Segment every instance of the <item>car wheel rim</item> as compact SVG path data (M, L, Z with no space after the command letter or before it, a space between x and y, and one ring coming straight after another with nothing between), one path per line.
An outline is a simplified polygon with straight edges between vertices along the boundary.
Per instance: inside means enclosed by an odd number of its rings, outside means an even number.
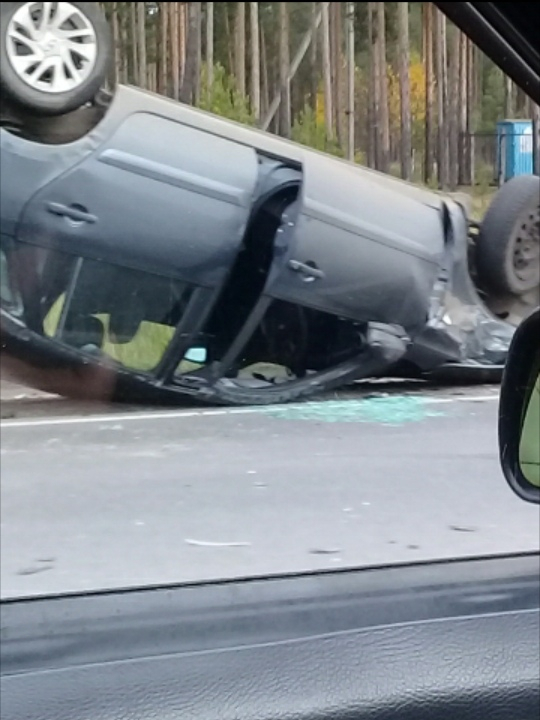
M538 281L540 254L540 208L538 208L529 213L528 217L516 228L512 250L513 252L512 260L514 273L519 282L528 286L532 283L534 284Z
M80 9L68 2L29 2L22 5L14 14L8 24L6 43L7 55L11 65L19 78L32 89L56 95L71 91L83 85L94 69L97 57L97 39L95 30L92 24Z

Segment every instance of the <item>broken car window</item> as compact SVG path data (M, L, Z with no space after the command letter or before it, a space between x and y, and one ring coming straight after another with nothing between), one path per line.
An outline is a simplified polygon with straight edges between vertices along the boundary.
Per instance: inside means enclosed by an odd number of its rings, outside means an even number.
M175 329L185 309L191 290L183 283L147 273L97 261L84 259L76 270L72 291L61 293L47 314L44 327L46 333L71 346L85 351L102 353L130 369L146 372L150 372L157 368L164 356L174 335Z

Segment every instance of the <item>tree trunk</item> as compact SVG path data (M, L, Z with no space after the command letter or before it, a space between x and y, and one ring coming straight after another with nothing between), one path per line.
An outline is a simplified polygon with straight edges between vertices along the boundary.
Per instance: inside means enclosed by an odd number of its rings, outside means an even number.
M312 37L310 53L310 105L314 114L315 114L317 109L318 83L319 76L317 64L318 48L318 34L316 31ZM314 27L318 11L317 2L311 2L311 23Z
M431 2L424 2L423 5L425 29L424 42L425 76L425 95L426 99L425 122L425 144L424 167L424 182L427 184L431 182L433 176L434 156L434 101L433 51L433 6Z
M250 2L250 20L251 64L251 108L256 121L260 120L261 112L261 93L260 70L260 44L259 21L258 2Z
M343 121L344 117L343 102L343 60L342 56L343 42L342 11L342 2L330 2L331 56L332 79L333 97L334 119L338 144L343 147Z
M368 133L367 162L369 167L378 169L380 165L379 108L380 103L379 98L380 85L379 76L379 58L375 18L376 18L376 3L372 2L368 2L368 34L369 56L369 87L368 110Z
M448 182L448 143L447 120L447 95L446 91L447 85L446 54L446 21L445 17L439 10L435 10L435 53L437 97L438 142L437 163L439 189L447 188Z
M158 78L157 69L158 47L158 28L154 26L154 31L148 34L148 28L145 28L145 34L147 58L147 68L146 81L148 90L152 92L157 92L157 82Z
M198 15L197 24L197 50L196 65L194 83L194 104L198 106L200 104L201 88L201 71L203 59L202 42L202 23L203 17L202 6L202 2L199 2L197 11Z
M196 64L193 70L193 101L196 106L200 103L201 87L202 46L202 2L193 2L194 7L193 11L195 15L194 23L196 35L196 52L195 56Z
M475 106L475 79L476 75L475 68L475 47L471 40L466 39L467 49L467 118L466 122L467 144L467 175L470 185L474 185L475 179L475 139L473 134L474 128L473 122Z
M381 129L381 170L387 174L390 169L390 139L389 118L387 64L386 55L386 29L385 6L385 2L377 2L377 37L379 52L379 69L380 95L379 118Z
M180 47L179 24L179 17L180 5L177 1L168 3L170 12L169 18L169 22L171 49L171 64L172 96L175 100L179 100L180 88Z
M350 161L354 161L355 157L355 38L354 34L355 30L355 6L354 2L347 2L347 107L347 156Z
M459 143L459 154L458 181L459 185L470 185L469 166L467 149L469 144L467 135L468 91L468 63L467 38L463 32L459 33L460 38L459 43L460 47L459 68L459 97L458 101L459 119L458 127Z
M127 49L129 45L128 29L127 24L126 9L123 7L121 11L118 7L119 15L119 33L121 61L121 68L120 81L126 85L129 81L129 58L127 53Z
M481 103L482 81L484 69L485 55L475 44L473 51L474 59L473 68L474 66L474 105L475 109L478 109Z
M136 3L130 3L129 7L130 11L131 48L132 50L131 56L132 66L132 81L134 85L139 85L139 66L138 43L137 18L137 8Z
M233 51L233 40L231 30L228 7L229 3L224 3L223 11L224 13L224 30L227 52L228 66L227 71L231 74L235 74L234 58Z
M280 38L279 51L279 79L281 92L280 115L280 132L283 137L289 138L291 133L291 104L289 75L290 57L289 34L289 19L287 2L279 2L279 9Z
M246 65L245 61L246 57L245 47L246 27L246 23L245 2L238 2L235 27L235 72L237 87L243 96L246 94Z
M119 10L117 2L113 2L111 10L111 21L110 19L112 41L114 54L114 62L112 65L108 80L112 87L116 86L119 80L121 73L122 62L121 49L121 43L119 27Z
M206 5L206 62L206 89L208 106L210 106L212 99L214 76L214 2L207 2Z
M191 104L197 100L197 90L200 71L199 64L201 32L201 2L190 2L188 8L188 21L186 51L186 57L183 80L180 95L180 100L187 104Z
M139 68L139 84L143 89L147 84L147 64L146 41L146 2L136 2L137 12L138 46Z
M270 93L269 82L268 65L266 41L266 37L263 29L261 26L261 47L262 81L261 113L264 116L268 111L270 103Z
M459 73L460 51L460 32L456 27L452 27L449 77L449 106L448 121L449 143L449 185L451 191L455 191L458 185L459 169L458 170L459 150Z
M179 52L179 70L180 86L181 88L184 81L186 67L187 45L188 21L188 9L191 5L191 3L181 2L178 5L178 22Z
M397 5L398 17L399 55L400 81L401 136L400 150L401 164L401 177L409 182L412 177L412 146L410 92L410 79L409 75L410 59L409 34L409 2L400 2Z
M287 81L290 86L310 45L311 42L317 31L322 19L322 7L320 11L316 16L313 24L305 34L295 55L289 66L287 76ZM261 129L267 130L271 122L280 106L282 95L278 77L278 91L271 103L260 124ZM330 3L324 3L323 6ZM276 131L279 132L279 126Z
M504 111L506 119L512 119L515 113L514 106L514 91L512 79L508 76L504 75L504 87L505 91L504 104Z
M167 9L167 3L161 2L159 4L160 36L158 82L158 92L162 94L167 94L168 72L169 42L168 44L169 31L168 27L169 15Z
M147 85L148 89L152 92L157 93L157 83L158 77L157 70L157 66L156 62L148 63Z
M329 10L329 3L322 3L322 38L323 52L322 57L324 84L324 99L325 121L327 140L330 141L334 138L333 127L332 85L331 58L330 35Z
M521 118L529 116L530 118L529 105L529 98L520 88L516 88L515 109L515 114Z

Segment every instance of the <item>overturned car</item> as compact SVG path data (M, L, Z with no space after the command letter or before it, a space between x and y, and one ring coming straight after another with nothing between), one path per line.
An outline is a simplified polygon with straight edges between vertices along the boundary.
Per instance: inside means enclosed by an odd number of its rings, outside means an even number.
M187 396L210 403L259 404L290 401L368 377L465 377L483 381L502 369L516 322L539 302L539 177L520 176L501 187L479 227L468 219L465 207L458 201L132 87L119 86L111 96L94 101L108 64L99 60L107 50L106 28L90 3L2 3L2 24L1 75L3 106L0 134L0 194L2 352L27 369L50 370L45 389L68 394L93 395L84 371L92 368L107 377L112 399L151 402L179 402ZM40 385L43 375L36 371L31 382ZM73 48L73 37L81 37L81 48Z

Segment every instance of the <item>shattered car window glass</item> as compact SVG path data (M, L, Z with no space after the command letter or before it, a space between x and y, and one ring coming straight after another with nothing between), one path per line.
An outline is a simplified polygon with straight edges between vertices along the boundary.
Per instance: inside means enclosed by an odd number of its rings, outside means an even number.
M6 253L4 249L0 249L0 294L2 306L6 308L12 315L17 316L21 314L22 310L21 300L19 294L13 289L8 266L8 261Z
M82 352L98 357L103 356L131 370L143 372L154 372L164 358L191 296L192 289L184 283L137 270L50 250L20 244L11 254L15 278L20 284L24 301L24 313L28 323L40 334ZM41 271L32 272L31 268L38 269L35 258L43 256Z
M163 358L174 335L175 328L181 317L189 297L189 290L181 283L138 271L90 260L83 260L76 269L72 287L57 298L45 317L44 325L45 333L69 345L90 353L101 352L128 368L148 372L154 370Z

